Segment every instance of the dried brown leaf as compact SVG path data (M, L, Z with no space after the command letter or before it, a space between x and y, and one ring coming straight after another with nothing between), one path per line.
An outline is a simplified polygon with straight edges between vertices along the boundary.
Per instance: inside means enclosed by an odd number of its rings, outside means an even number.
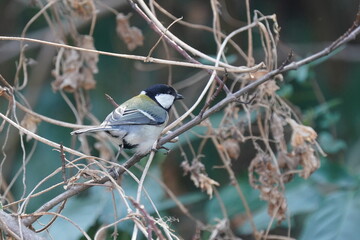
M65 49L62 55L57 57L61 57L61 64L60 69L55 70L52 72L55 78L55 82L52 82L52 87L54 91L60 90L64 90L69 92L73 92L78 86L79 81L81 81L80 69L82 64L79 53L74 50L69 50Z
M184 171L185 176L186 175L190 172L190 178L194 183L195 186L200 188L202 191L206 191L210 198L212 198L213 192L213 187L215 186L219 186L219 183L212 179L208 177L207 173L205 171L204 165L199 161L198 160L194 160L191 164L191 165L186 161L184 161L181 165Z
M292 127L293 131L291 139L291 145L294 147L298 147L303 146L306 142L310 143L314 143L315 139L317 138L317 134L312 128L307 126L301 125L297 123L292 119L287 119L287 121L290 125Z
M210 178L206 175L203 173L201 173L197 175L192 174L191 177L196 187L200 187L201 190L206 192L209 196L211 198L212 198L213 192L213 187L215 186L219 186L219 183L216 181Z
M97 64L99 60L99 54L97 53L91 52L87 52L83 51L85 52L81 52L81 54L83 58L85 66L89 68L94 74L99 72L98 71ZM79 38L80 40L79 47L81 47L87 49L95 50L94 41L92 36L86 35L84 35Z
M60 66L56 66L59 68L52 71L55 80L52 84L54 91L61 90L72 92L79 88L84 88L82 89L89 90L95 88L96 82L94 78L94 74L98 72L97 64L98 62L98 53L91 53L83 51L79 52L71 49L71 50L66 49L59 52L57 61L60 62ZM89 49L94 49L93 38L86 35L79 37L80 41L78 45L81 47Z
M95 12L96 9L95 8L94 2L91 0L66 0L65 4L66 4L71 11L73 13L78 16L86 19L92 17Z
M32 115L31 115L27 113L24 117L20 124L21 126L30 131L34 133L36 132L38 124L41 122L41 119ZM29 135L26 136L26 141L28 141L32 139L33 138Z
M94 89L96 86L96 82L94 78L93 72L88 68L83 68L82 72L82 76L79 83L79 87L80 87L86 90Z
M143 42L144 38L142 33L141 30L136 27L131 27L129 23L129 19L130 17L129 15L125 16L124 14L120 13L119 13L116 18L117 22L117 26L116 30L118 35L125 43L126 44L129 51L132 51L138 47L143 45Z
M305 147L295 149L294 152L295 155L299 160L303 168L299 175L305 179L306 179L315 171L320 167L320 159L315 156L315 152L313 148L312 149L309 145L303 146Z
M249 181L252 187L260 191L260 197L264 200L268 202L268 211L269 215L275 218L279 221L283 221L286 217L287 205L282 186L281 177L273 163L271 157L264 153L258 153L256 157L251 161L249 168Z
M272 134L279 152L287 152L287 150L284 133L284 119L279 116L278 114L274 113L273 113L272 117L271 126L270 124Z
M253 81L255 81L267 74L269 72L266 70L260 70L258 71L253 73L249 73L249 75L248 80Z
M270 80L266 82L262 85L261 85L266 95L267 94L268 96L272 96L274 95L276 91L280 89L277 85L275 80Z

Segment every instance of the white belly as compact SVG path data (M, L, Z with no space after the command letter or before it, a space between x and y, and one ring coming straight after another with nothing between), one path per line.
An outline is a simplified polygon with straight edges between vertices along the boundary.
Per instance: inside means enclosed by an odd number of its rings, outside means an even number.
M134 146L135 152L139 154L145 154L151 151L153 145L158 139L163 129L163 125L159 126L149 125L130 125L122 126L123 129L119 131L110 131L112 136L116 138L120 145L122 145L124 140L129 144Z

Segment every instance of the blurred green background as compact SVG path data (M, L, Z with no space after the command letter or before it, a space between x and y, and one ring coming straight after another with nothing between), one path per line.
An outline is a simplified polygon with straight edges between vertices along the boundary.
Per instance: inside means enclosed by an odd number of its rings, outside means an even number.
M285 188L289 206L290 223L274 224L272 233L286 236L287 229L291 227L291 237L302 239L357 239L360 233L360 197L359 193L360 181L360 110L360 50L359 39L355 39L335 55L285 74L284 80L278 93L301 113L304 124L312 126L319 134L318 141L328 156L322 159L322 167L308 180L296 179ZM251 7L265 14L276 14L281 31L278 51L280 64L292 49L297 60L323 49L340 36L352 25L358 10L359 1L352 0L344 1L333 0L323 1L292 1L278 0L260 1L250 1ZM153 83L166 83L170 79L185 97L185 104L191 105L208 77L203 75L204 81L183 89L177 83L202 71L190 68L174 67L170 69L166 66L139 62L106 56L99 56L99 73L95 75L97 84L96 89L89 92L92 113L101 120L113 109L104 97L104 93L110 94L119 104ZM75 118L59 93L51 89L53 61L57 48L28 43L26 55L36 63L29 65L29 85L21 92L36 112L62 121L75 122ZM182 158L176 148L168 157L158 153L156 163L150 172L158 178L162 178L183 203L187 205L192 214L207 223L214 223L216 218L222 217L217 198L210 199L196 189L188 176L184 176L180 165ZM98 194L103 188L94 189L68 201L64 214L78 223L91 234L102 225L110 222L113 212L110 194ZM235 234L246 239L252 239L250 226L244 222L244 209L226 175L211 167L220 163L216 157L203 162L210 176L222 184L218 191L227 208L232 229ZM0 0L0 36L19 36L25 25L39 10L34 1ZM194 237L196 224L179 211L161 188L149 177L146 186L162 215L175 217L179 222L169 218L169 223L185 240ZM27 167L26 176L27 193L42 179L61 165L59 153L42 144L38 144ZM241 161L232 163L238 174L237 178L251 207L258 229L266 229L269 223L265 202L259 199L259 193L251 188L247 182L247 167L253 153L243 151L240 157ZM115 16L99 5L100 14L95 27L94 36L96 49L110 52L130 53L115 31L116 25ZM212 15L209 1L185 0L181 1L170 0L157 2L178 18L183 16L185 21L212 26ZM17 170L21 167L23 156L17 131L10 128L10 137L1 156L3 166L1 174L8 184ZM134 12L129 22L143 31L145 44L131 53L146 56L159 37L149 27L129 6L125 1L110 1L101 1L124 13ZM195 48L211 55L215 55L216 47L211 34L174 24L171 31ZM221 1L222 30L226 33L245 25L246 14L244 1ZM8 82L13 83L19 50L19 41L0 41L0 73ZM39 127L38 134L67 146L71 144L70 130L42 122ZM28 30L27 37L54 41L45 19L41 17ZM61 233L62 239L78 239L81 235L73 226L60 221L51 228L51 233L56 236ZM50 198L56 196L63 189L56 189L30 201L28 212L32 212ZM19 198L24 188L20 177L12 189L15 199ZM135 195L136 185L125 177L124 187L129 195ZM128 225L121 225L121 240L129 237ZM80 23L78 31L83 34L88 34L89 23ZM255 59L260 60L262 55L260 43L254 47ZM246 50L246 34L234 38ZM46 183L41 189L62 180L60 174ZM168 58L163 50L154 51L153 57ZM204 152L208 156L217 156L210 144ZM6 111L8 102L1 98L0 107L2 114ZM6 138L6 127L0 133L2 145ZM35 142L25 142L25 148L30 151ZM171 58L182 59L178 54L171 51ZM172 22L163 17L164 26ZM209 237L205 231L200 238L205 239ZM241 59L237 59L237 65L244 64ZM202 134L203 129L199 127L195 131ZM192 138L196 147L200 141ZM126 214L122 208L119 214ZM72 94L67 95L73 101ZM163 49L161 43L158 48Z

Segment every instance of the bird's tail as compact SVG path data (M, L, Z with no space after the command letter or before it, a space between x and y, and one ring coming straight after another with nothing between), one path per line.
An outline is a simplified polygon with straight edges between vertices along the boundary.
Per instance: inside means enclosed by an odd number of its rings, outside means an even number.
M77 135L85 133L96 132L105 131L109 129L109 127L105 127L99 126L97 127L92 127L76 130L71 132L70 134L73 135Z

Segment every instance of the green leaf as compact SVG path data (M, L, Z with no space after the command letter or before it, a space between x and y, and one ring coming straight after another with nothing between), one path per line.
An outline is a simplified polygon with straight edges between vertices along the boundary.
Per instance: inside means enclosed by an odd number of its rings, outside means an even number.
M286 194L286 198L287 200L289 213L291 216L299 214L307 213L313 211L317 209L319 205L321 200L321 196L319 192L311 182L302 180L299 180L290 187L287 187Z
M329 112L325 114L324 114L319 123L320 127L325 129L330 127L331 126L332 126L339 122L340 118L341 118L341 114L338 112Z
M349 191L339 191L328 195L324 202L321 205L320 209L308 217L302 234L300 239L305 240L311 239L322 240L331 240L354 239L359 239L360 233L359 222L360 224L360 198L359 192Z
M336 122L338 120L336 114L334 113L331 114L333 115L327 116L326 115L330 114L329 111L330 109L340 105L342 102L341 100L337 99L333 99L333 100L326 102L309 109L305 111L303 118L303 121L306 122L311 122L311 120L313 120L319 117L326 116L327 118L331 118L332 117L334 119L328 119L328 121ZM324 121L327 119L323 120ZM322 123L325 124L327 123Z
M360 153L360 139L359 139L349 147L349 149L347 152L347 158L346 165L349 170L349 172L357 176L360 176Z
M340 164L336 162L332 162L325 159L324 158L321 162L321 167L311 175L311 180L316 182L316 184L322 185L322 188L349 188L347 189L357 187L358 183L355 177L350 174L343 164Z

